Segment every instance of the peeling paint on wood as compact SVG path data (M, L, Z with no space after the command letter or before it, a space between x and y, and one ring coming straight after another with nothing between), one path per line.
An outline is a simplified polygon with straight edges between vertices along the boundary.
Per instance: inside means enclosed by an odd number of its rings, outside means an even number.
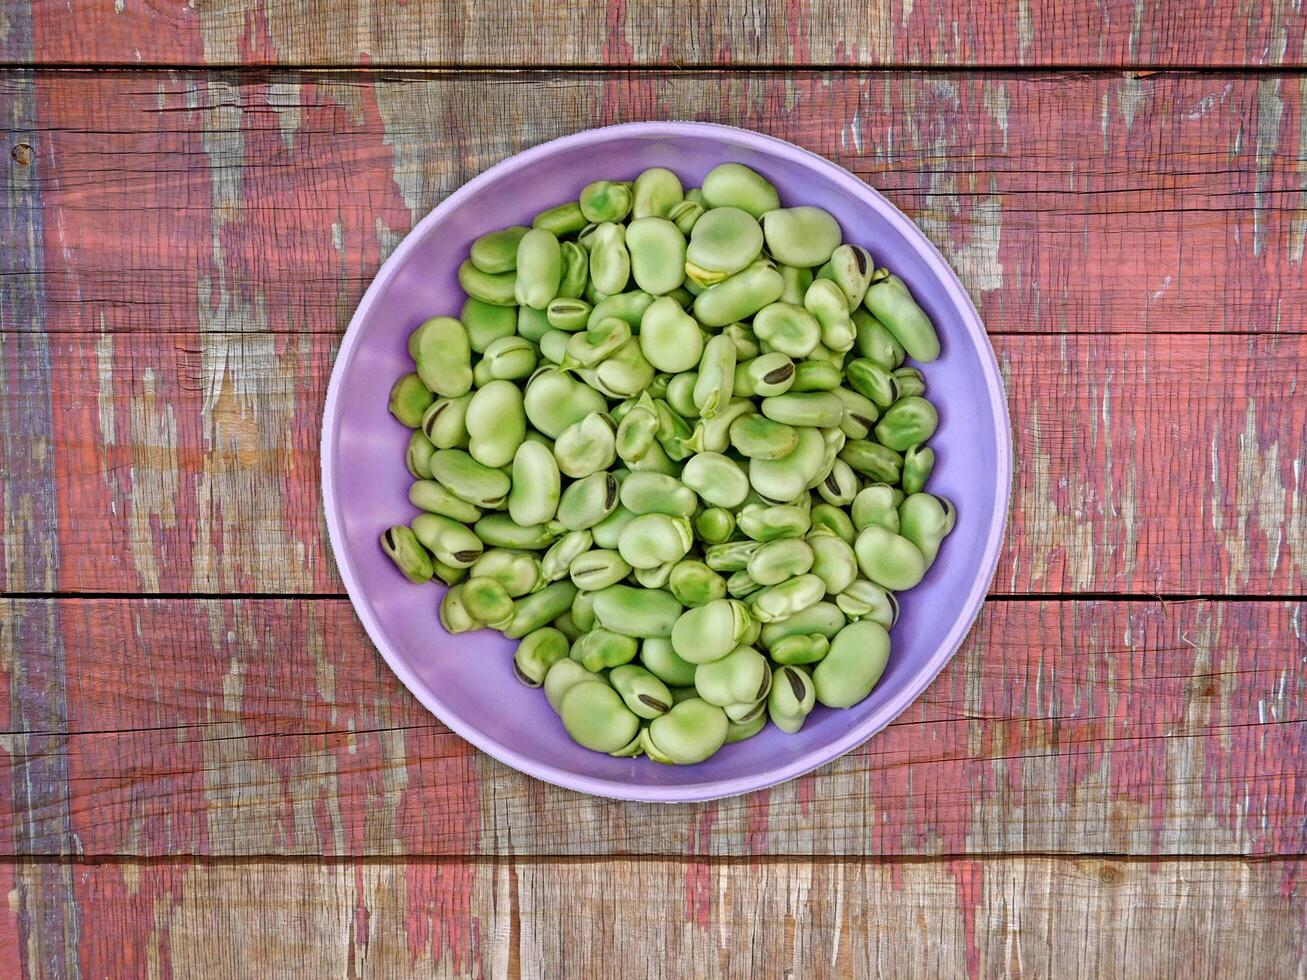
M955 661L895 723L855 752L796 782L745 797L682 807L613 803L546 786L474 752L410 697L371 647L345 600L67 600L13 600L0 607L0 619L56 605L68 662L68 720L52 737L69 774L37 812L0 811L0 837L26 853L257 855L425 855L650 853L668 855L946 854L1036 852L1293 855L1307 849L1307 791L1300 777L1307 745L1307 680L1301 670L1307 609L1301 603L1008 601L989 604ZM15 779L30 771L20 728L0 755ZM72 820L65 833L45 819L53 806L66 806ZM39 837L11 833L19 818L47 828ZM462 900L452 895L430 894L423 901L440 905Z
M274 3L229 0L195 3L184 0L117 0L73 9L63 0L29 0L39 31L32 59L77 63L419 65L659 65L668 63L734 65L812 64L969 66L990 64L1127 66L1159 64L1185 66L1301 65L1305 17L1293 0L1232 4L1203 0L1104 0L1094 3L1058 3L1042 0L1002 3L979 0L832 0L828 3L728 0L708 5L602 0L547 6L536 3L509 5L418 3L407 0L296 0Z

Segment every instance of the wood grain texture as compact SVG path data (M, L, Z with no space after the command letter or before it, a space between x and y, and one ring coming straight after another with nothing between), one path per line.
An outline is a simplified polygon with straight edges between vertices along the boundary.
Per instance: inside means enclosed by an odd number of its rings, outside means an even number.
M1063 74L661 73L338 74L242 72L41 73L0 77L0 99L8 86L35 84L40 126L2 134L31 142L43 173L45 290L50 332L250 331L339 333L379 264L411 224L471 176L525 147L590 126L645 119L700 119L741 125L791 140L848 167L912 216L952 262L994 332L1301 332L1307 316L1303 253L1307 232L1307 77L1161 74L1144 77Z
M1139 65L1290 65L1303 63L1304 21L1300 7L1289 0L1218 2L1214 0L997 1L993 0L830 0L778 0L680 4L662 0L592 0L563 4L414 3L403 0L214 0L201 4L175 0L130 0L116 4L69 5L65 0L7 0L7 8L31 8L37 27L36 60L82 64L209 64L646 65L677 63L728 65L810 64L962 66L984 64L1135 66Z
M617 963L633 975L654 977L825 976L1292 977L1305 970L1303 861L1134 861L1037 857L1018 861L995 859L893 863L752 864L666 861L306 864L265 861L234 864L75 864L77 909L87 929L78 964L83 976L362 977L484 976L533 978L610 976ZM24 907L0 909L0 925L23 921ZM23 962L33 976L45 976L38 963Z
M485 854L946 855L1031 852L1300 854L1307 846L1307 677L1302 673L1307 605L1275 602L1001 602L989 604L960 653L935 683L892 726L855 752L806 777L768 791L709 804L669 807L603 801L547 786L501 766L450 733L409 696L366 640L345 600L10 600L0 610L3 623L33 607L57 607L67 659L68 719L54 732L24 725L26 691L7 690L10 730L0 743L0 779L22 780L46 762L31 746L46 745L65 765L66 782L42 786L44 806L66 808L72 824L63 834L42 809L22 811L0 803L0 853L113 855L481 855ZM6 629L0 664L29 658Z
M1301 480L1307 464L1307 402L1290 394L1303 386L1307 336L1019 336L993 337L1008 391L1017 463L1010 529L993 589L998 593L1101 591L1176 594L1248 593L1297 594L1307 591L1307 502ZM57 519L32 525L31 540L62 555L56 580L12 549L4 552L0 582L7 591L341 593L321 513L318 468L320 414L337 341L329 335L203 332L191 334L56 334L40 340L49 349L50 388L19 383L0 389L0 411L52 430L48 463L57 489ZM34 335L0 334L6 364L20 362Z

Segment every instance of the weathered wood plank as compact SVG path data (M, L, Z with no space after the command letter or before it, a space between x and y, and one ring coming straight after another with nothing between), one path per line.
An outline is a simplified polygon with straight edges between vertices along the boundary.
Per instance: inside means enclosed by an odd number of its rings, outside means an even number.
M1307 302L1302 248L1307 237L1307 78L1159 74L1145 77L1021 74L711 73L528 73L433 75L158 72L41 73L37 74L41 126L32 143L44 163L48 331L341 331L382 258L415 220L475 173L523 148L588 126L652 118L703 119L742 125L789 139L851 168L915 218L955 265L994 332L1302 331Z
M674 3L591 0L557 5L409 3L404 0L341 0L271 3L231 0L194 4L179 0L69 6L64 0L8 0L9 7L32 7L39 32L34 60L88 64L202 64L650 65L677 63L732 65L808 64L961 66L966 65L1286 65L1303 63L1304 22L1300 7L1288 1L1223 3L1208 0L1001 3L994 0L834 0L830 3L732 0L686 7Z
M1307 336L994 337L1009 393L1017 459L1011 529L993 589L997 592L1303 593L1307 582L1307 503L1300 486L1307 459L1307 402L1290 394L1304 384ZM49 337L51 388L14 384L0 389L0 410L52 424L51 464L58 489L58 518L32 530L62 556L57 587L69 591L146 592L340 592L321 517L317 455L321 409L336 343L329 335L199 334L68 334ZM6 551L0 583L7 591L46 591L52 584ZM30 343L25 334L0 334L0 351L15 351Z
M1307 678L1300 669L1307 607L1297 602L991 602L956 660L895 724L848 757L775 790L705 805L670 807L608 802L545 786L472 751L406 693L368 643L345 601L13 600L0 607L5 621L31 605L57 605L67 654L68 722L47 736L69 772L45 804L71 812L70 833L60 835L42 812L0 811L0 848L9 853L262 855L697 854L946 854L1031 852L1297 854L1307 849ZM14 780L42 761L26 755L30 732L20 726L0 744ZM6 637L3 660L40 657ZM16 832L22 821L47 829L39 839Z
M578 862L291 864L272 862L75 865L77 910L86 926L79 959L83 976L158 975L244 977L609 976L620 963L650 977L722 976L761 972L769 976L828 976L1291 977L1307 968L1302 936L1307 869L1302 861L1142 861L1042 858L916 862L704 862L611 860ZM24 919L22 906L0 910L0 925ZM42 964L22 959L31 976L43 976Z

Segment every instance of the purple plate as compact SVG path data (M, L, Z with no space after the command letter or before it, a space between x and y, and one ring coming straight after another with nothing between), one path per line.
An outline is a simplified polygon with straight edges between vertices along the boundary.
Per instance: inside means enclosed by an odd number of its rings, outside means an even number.
M487 170L452 194L414 228L383 266L356 311L336 359L326 401L322 439L322 471L327 524L340 573L363 625L393 671L417 698L450 728L493 757L527 774L575 790L613 798L668 802L708 800L763 788L801 775L846 753L886 726L934 679L959 646L978 613L994 571L1005 525L1011 475L1011 438L1002 381L978 314L957 278L922 231L875 190L831 162L781 140L729 126L659 121L588 130L532 148ZM410 331L432 314L458 315L463 299L455 273L474 237L511 224L528 224L535 212L573 198L594 178L631 178L655 164L675 170L687 186L697 186L710 168L727 161L743 162L772 180L786 203L823 206L840 221L847 241L861 244L907 282L940 331L944 355L926 368L929 396L940 411L941 425L932 442L938 462L928 488L957 504L958 521L924 583L904 595L890 663L872 696L846 711L817 708L796 736L770 728L696 766L678 767L593 753L572 743L540 691L521 686L511 670L515 643L489 630L454 637L442 632L437 616L440 588L408 584L377 545L381 530L415 516L406 494L411 481L403 462L409 431L390 417L386 401L393 379L412 368L405 346Z

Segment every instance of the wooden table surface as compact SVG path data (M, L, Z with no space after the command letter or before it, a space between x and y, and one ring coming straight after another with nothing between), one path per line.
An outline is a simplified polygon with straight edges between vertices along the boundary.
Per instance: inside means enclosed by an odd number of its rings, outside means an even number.
M612 0L514 4L363 0L0 0L0 509L0 977L456 975L1283 977L1307 973L1307 74L1307 16L1295 0L724 0L699 6ZM341 333L376 268L416 220L473 174L537 142L597 124L656 118L714 119L779 135L845 165L909 213L952 261L983 314L1008 385L1017 457L1010 530L988 604L961 652L922 698L880 736L812 775L744 798L678 808L606 802L539 784L477 753L423 710L383 665L351 612L329 552L319 495L318 436L325 386Z

